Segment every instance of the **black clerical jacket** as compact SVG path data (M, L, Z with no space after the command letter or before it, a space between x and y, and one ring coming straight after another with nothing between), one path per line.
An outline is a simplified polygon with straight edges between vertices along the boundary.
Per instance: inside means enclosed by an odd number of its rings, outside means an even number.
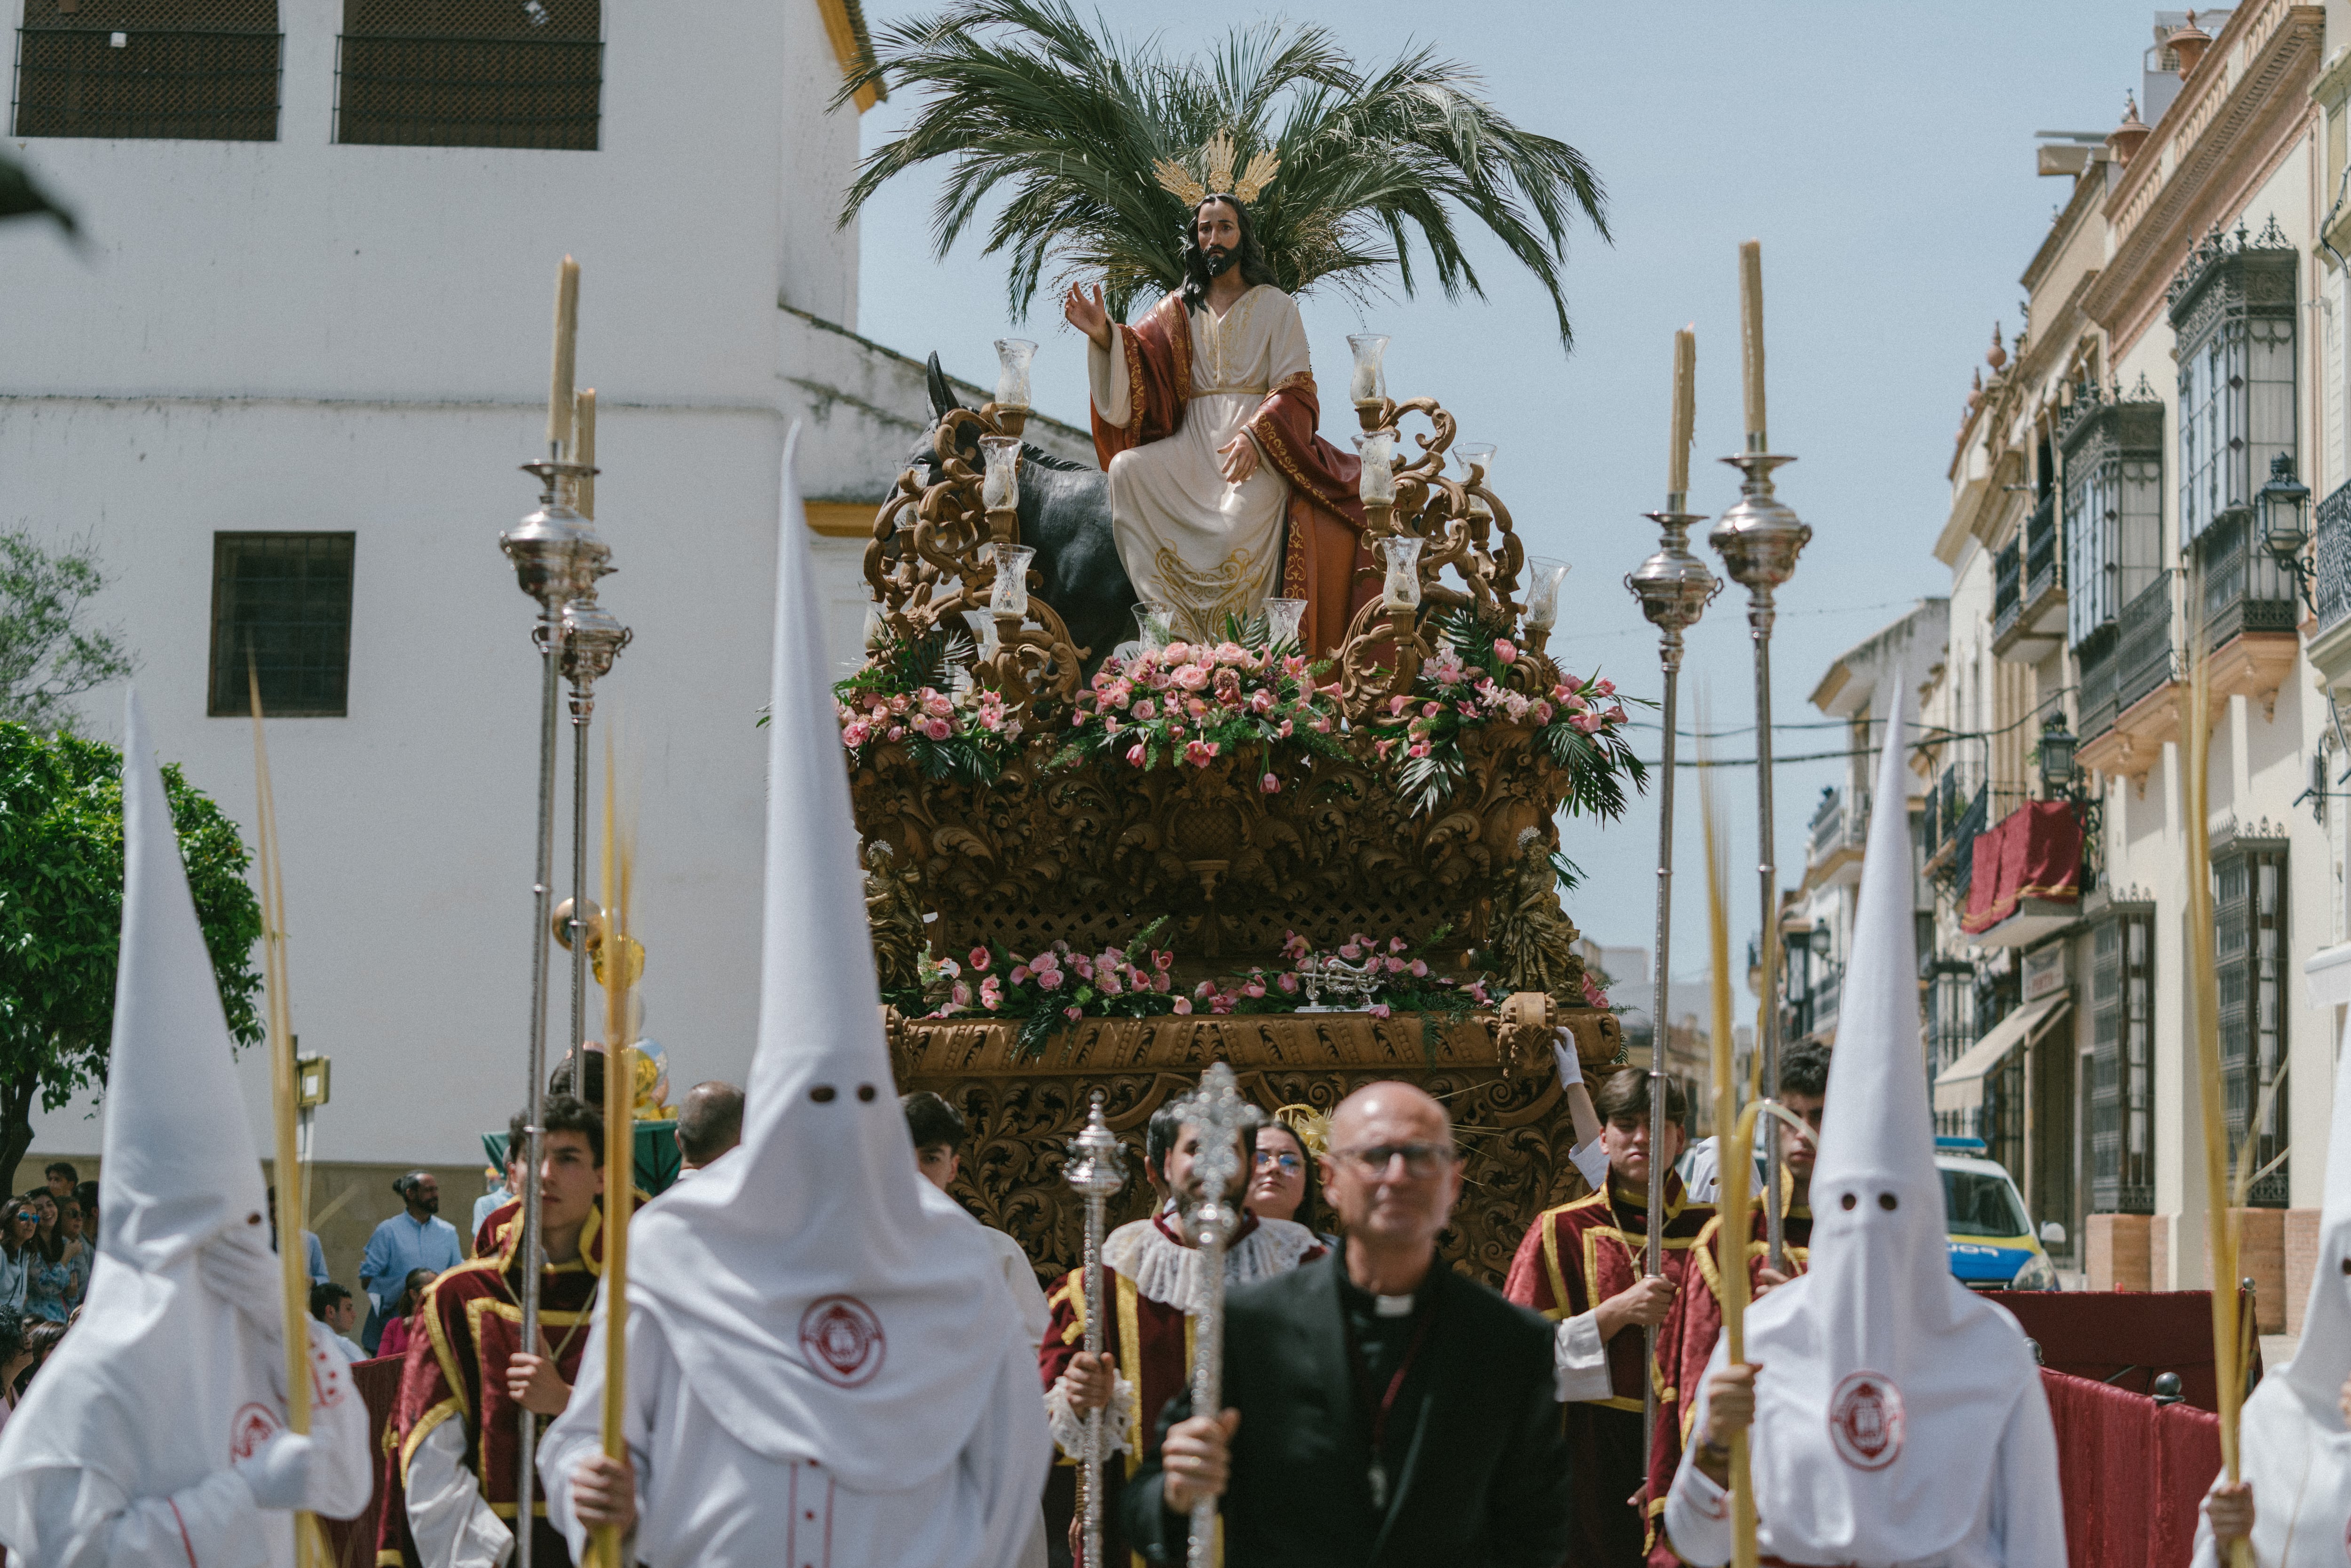
M1227 1568L1556 1568L1570 1550L1571 1488L1556 1398L1552 1324L1439 1266L1425 1299L1435 1318L1409 1383L1419 1385L1409 1433L1398 1430L1389 1507L1374 1510L1370 1478L1370 1422L1351 1359L1341 1296L1342 1256L1336 1253L1282 1276L1236 1291L1228 1298L1223 1389L1226 1405L1242 1413L1232 1444L1232 1478L1223 1503ZM1165 1511L1156 1454L1124 1489L1122 1505L1129 1544L1156 1563L1183 1561L1185 1521ZM1191 1415L1188 1394L1171 1400L1160 1421L1160 1433Z

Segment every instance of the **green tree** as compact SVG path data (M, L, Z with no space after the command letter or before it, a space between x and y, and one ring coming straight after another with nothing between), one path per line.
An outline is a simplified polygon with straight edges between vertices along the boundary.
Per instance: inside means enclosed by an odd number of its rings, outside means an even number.
M56 1110L79 1091L104 1083L110 1044L125 873L120 754L111 747L63 733L45 737L22 724L0 722L0 1173L14 1170L31 1145L33 1109ZM235 824L168 764L162 777L199 919L213 962L232 1036L241 1045L259 1040L263 1030L256 1004L262 983L248 959L262 929L258 903L244 878L250 858Z
M1360 68L1326 26L1269 22L1234 29L1203 58L1169 59L1154 42L1128 47L1103 27L1089 28L1064 0L955 0L934 16L888 28L841 101L870 84L921 96L904 131L869 152L845 199L844 224L893 176L935 159L952 162L933 215L934 248L942 260L998 185L1009 188L983 253L1009 252L1008 305L1022 319L1050 265L1061 279L1103 280L1113 316L1181 286L1185 204L1159 183L1163 162L1207 180L1206 147L1220 133L1231 138L1231 169L1244 172L1263 153L1279 159L1279 173L1249 207L1259 240L1283 290L1298 295L1325 283L1361 299L1382 292L1389 270L1407 298L1416 292L1416 239L1447 298L1484 293L1457 226L1457 213L1483 224L1547 290L1563 348L1573 344L1562 279L1570 225L1580 215L1605 240L1604 195L1596 175L1574 147L1520 127L1487 100L1476 72L1417 46L1380 68Z
M83 602L104 586L96 551L84 545L49 553L26 531L0 532L0 720L22 724L40 733L74 732L78 727L73 698L99 685L130 676L136 664L111 632L87 630L78 625Z

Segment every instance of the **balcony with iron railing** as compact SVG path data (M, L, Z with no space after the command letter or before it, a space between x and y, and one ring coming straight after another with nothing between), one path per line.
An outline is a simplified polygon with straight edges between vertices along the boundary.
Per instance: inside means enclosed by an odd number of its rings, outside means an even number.
M1809 827L1805 886L1811 888L1833 883L1857 881L1859 862L1866 832L1869 809L1867 791L1825 789Z
M2175 647L2171 572L2164 571L2124 606L2110 634L2103 627L2080 650L2084 737L2075 758L2083 768L2110 776L2144 777L2179 730L2176 694L2180 663Z
M2351 681L2351 483L2346 483L2321 500L2314 510L2312 585L2314 610L2307 653L2312 665L2330 687Z
M1994 652L1997 658L2034 664L2046 657L2064 634L2066 601L2058 548L2059 529L2054 495L2043 497L2016 537L1995 559Z
M2265 544L2252 507L2239 507L2220 515L2195 542L2201 577L2201 608L2206 647L2219 656L2211 660L2211 696L2217 704L2240 694L2260 703L2265 721L2273 713L2277 692L2289 677L2301 650L2298 603L2293 573Z

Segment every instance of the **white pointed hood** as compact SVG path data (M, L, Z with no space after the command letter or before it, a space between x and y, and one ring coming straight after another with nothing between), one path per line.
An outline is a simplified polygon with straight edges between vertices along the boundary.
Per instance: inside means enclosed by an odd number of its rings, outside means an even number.
M2337 1059L2332 1123L2325 1148L2327 1166L2323 1195L2316 1263L2304 1318L2302 1335L2294 1359L2273 1375L2290 1388L2323 1430L2341 1435L2346 1430L2339 1402L2346 1378L2351 1378L2351 1060Z
M132 1497L171 1495L250 1453L285 1423L281 1278L267 1239L266 1186L234 1071L231 1041L143 714L134 693L128 705L122 780L125 877L116 1002L103 1119L99 1249L84 1312L0 1434L0 1541L40 1561L31 1496L43 1469L91 1469L110 1476ZM314 1404L344 1398L349 1375L313 1344ZM291 1530L281 1514L270 1527L272 1561L291 1562Z
M808 533L793 471L797 425L784 453L769 750L761 1008L740 1150L641 1210L632 1228L631 1301L657 1315L697 1396L740 1443L774 1460L816 1460L853 1490L887 1493L929 1483L957 1458L985 1413L1009 1345L1019 1344L1019 1319L993 1252L969 1216L919 1176L887 1052ZM1039 1451L1048 1440L1040 1400L1034 1402Z
M1972 1295L1950 1274L1920 1025L1903 716L1898 673L1873 807L1810 1203L1814 1218L1807 1274L1759 1301L1749 1319L1747 1357L1761 1365L1753 1453L1760 1506L1774 1552L1820 1561L1903 1562L1933 1558L1965 1537L1982 1508L1999 1437L2016 1402L2038 1385L2023 1333L2006 1312Z

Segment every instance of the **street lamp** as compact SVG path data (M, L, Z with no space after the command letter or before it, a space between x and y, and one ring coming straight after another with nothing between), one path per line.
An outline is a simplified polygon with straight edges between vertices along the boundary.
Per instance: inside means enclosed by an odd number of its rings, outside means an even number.
M2301 553L2311 538L2308 514L2311 491L2296 478L2292 455L2280 452L2272 458L2270 478L2257 493L2256 501L2262 544L2283 570L2291 573L2300 596L2315 615L2315 607Z
M2067 727L2063 713L2054 713L2046 719L2039 744L2039 763L2044 799L2056 800L2069 794L2074 779L2074 759L2077 739Z

